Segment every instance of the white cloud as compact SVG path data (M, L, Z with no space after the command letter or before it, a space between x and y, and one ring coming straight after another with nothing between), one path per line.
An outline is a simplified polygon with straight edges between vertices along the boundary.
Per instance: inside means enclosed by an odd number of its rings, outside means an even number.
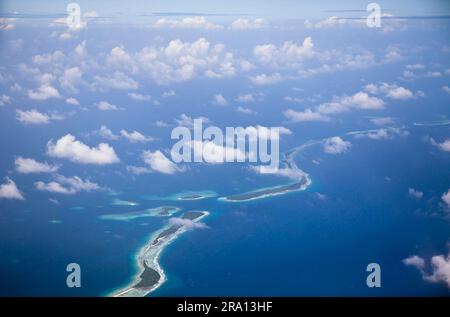
M217 30L223 28L223 25L215 24L206 20L205 16L193 16L191 17L186 17L180 20L161 18L156 21L149 26L155 28L169 28L196 29Z
M122 48L119 54L111 52L106 59L109 67L112 68L126 70L150 79L160 84L165 84L171 82L180 82L192 79L197 77L218 78L228 78L234 76L237 71L237 67L241 60L236 60L232 53L226 51L223 44L213 44L202 37L197 40L192 42L183 42L177 39L169 42L167 46L158 47L152 46L148 46L135 53L128 53Z
M420 70L425 68L426 67L422 64L418 64L420 63L416 64L410 64L406 65L406 69L411 70Z
M82 71L77 67L71 67L73 68L69 68L65 69L63 74L59 79L60 84L62 88L69 92L73 93L77 93L78 91L77 87L75 86L82 82Z
M337 16L332 16L323 20L315 22L310 22L312 21L307 20L304 22L304 26L309 29L325 29L341 27L346 26L357 26L361 27L366 26L366 23L364 19L359 19L361 20L356 19L354 20L350 19L340 18Z
M24 196L23 195L17 187L14 181L7 177L5 183L1 184L0 187L0 200L1 198L8 199L15 199L24 200Z
M170 91L166 91L162 93L161 97L166 98L175 96L176 94L174 90L168 90Z
M194 120L202 120L202 123L205 124L210 123L210 121L208 118L200 116L201 117L193 118L192 117L185 115L187 114L181 114L179 118L174 120L178 126L193 127L194 124Z
M32 58L33 63L40 65L50 64L51 65L60 64L64 61L65 57L65 55L62 51L58 50L57 50L52 53L50 53L39 55L34 55Z
M431 266L431 273L428 273L425 269L425 260L422 258L415 255L407 258L403 260L403 263L408 266L412 266L419 270L422 276L423 280L432 283L444 283L450 289L450 252L446 257L443 255L437 255L432 257L430 262Z
M148 136L146 136L135 130L131 132L127 132L126 130L121 130L120 132L122 136L132 143L141 142L148 142L153 140L153 138Z
M280 167L282 168L273 167L266 165L263 165L259 166L251 166L250 169L257 173L262 174L269 174L278 176L285 177L296 180L302 179L301 178L306 175L303 171L295 167Z
M3 94L1 95L0 96L0 107L10 103L11 101L11 97L4 94Z
M55 180L47 183L40 181L36 182L35 185L36 189L43 191L54 193L63 194L75 194L79 192L84 191L88 192L101 190L102 189L99 185L88 180L84 180L77 176L70 177L66 177L61 175L56 175Z
M236 110L236 111L244 114L253 115L254 115L258 113L248 108L243 107L239 106L238 106Z
M126 168L128 172L132 173L133 174L138 175L152 173L152 171L151 169L147 167L133 166L127 166Z
M444 91L449 94L450 94L450 87L446 86L443 86L442 89Z
M31 109L33 110L24 111L20 110L16 110L16 116L17 120L24 124L47 124L52 120L59 120L63 119L63 117L55 114L50 114L50 115L43 113L40 112L35 109Z
M158 150L153 152L151 151L144 151L142 157L145 163L148 164L151 169L156 172L167 174L173 174L182 170L174 163L165 156L161 151Z
M216 105L218 105L223 106L228 104L227 100L224 98L222 94L218 94L214 95L212 103Z
M59 169L59 165L51 165L47 163L46 162L42 163L30 158L24 158L19 156L15 160L15 168L17 172L26 174L33 173L51 173L55 172Z
M420 270L424 270L425 268L425 262L423 258L419 257L417 255L411 256L401 261L406 265L408 266L412 266Z
M170 126L169 125L169 124L163 121L159 120L155 122L155 126L158 127L162 128Z
M47 143L47 154L53 157L64 158L76 163L89 164L96 164L100 165L105 164L110 164L119 162L119 159L112 147L105 143L101 143L96 147L90 147L79 141L71 134L68 134L60 138L55 144L52 140Z
M430 138L431 143L432 145L437 147L438 148L442 151L446 152L450 152L450 138L445 140L442 142L441 143L437 142L432 138Z
M239 95L236 99L236 101L241 102L254 102L255 100L255 96L254 98L253 94L242 94L244 95Z
M390 125L394 124L394 120L390 117L381 117L379 118L374 118L370 120L372 123L378 126Z
M209 228L203 223L184 218L176 217L174 217L169 219L169 223L172 225L178 226L182 226L186 229L190 230L195 229L200 229Z
M81 105L80 104L79 102L76 98L70 97L66 99L66 103L70 105L77 106Z
M36 90L28 90L28 97L33 100L37 100L41 101L46 100L52 98L59 98L61 97L57 89L47 83L42 85Z
M249 19L240 18L235 20L231 23L231 24L230 28L234 30L256 29L260 29L263 28L267 26L267 22L263 19L261 18L257 18L253 20Z
M363 109L378 110L384 108L384 101L376 97L370 97L367 93L363 92L358 92L351 96L334 97L333 101L321 104L317 107L317 111L323 114L334 114L343 112L348 111L353 108L359 109Z
M446 207L450 209L450 188L447 192L443 193L441 197L442 201L446 204Z
M102 125L98 131L96 131L100 136L110 140L115 140L119 139L119 136L114 134L111 130L104 125Z
M347 134L352 135L356 138L366 138L374 140L389 139L393 139L396 135L401 136L408 136L410 132L397 128L390 127L388 128L384 128L372 130L351 132Z
M373 94L382 94L391 99L398 100L405 100L414 98L414 95L412 91L406 88L392 84L382 83L378 85L374 84L369 84L365 86L365 90L370 93Z
M331 119L327 116L326 116L319 112L312 111L313 110L309 109L309 108L303 111L297 111L290 109L287 110L283 112L284 116L293 122L298 122L319 121L328 121Z
M329 138L325 141L325 142L323 147L325 152L329 154L339 154L347 152L351 147L352 146L350 142L346 141L345 141L341 138L337 136Z
M150 95L145 95L137 93L128 93L128 95L131 99L139 101L148 101L152 100L152 96Z
M110 102L104 101L98 102L100 103L95 104L97 108L98 109L104 111L116 111L120 109L120 108L115 105L108 103Z
M275 73L267 75L265 74L261 74L253 76L250 77L251 82L256 85L269 85L278 83L282 81L282 78L280 74L278 73Z
M86 40L83 41L79 44L76 46L75 50L74 50L77 55L82 57L86 55Z
M286 101L294 103L298 103L299 104L304 103L304 100L300 98L288 96L285 96L283 99Z
M104 88L109 88L123 90L135 90L139 88L139 84L134 80L122 72L116 71L112 75L108 76L94 76L94 82L91 88L96 89L97 87Z
M416 199L422 199L423 195L423 192L420 191L413 188L409 188L408 191L409 196Z
M286 68L299 67L302 63L304 61L313 57L315 53L313 49L314 45L311 37L306 37L301 45L291 41L284 42L282 46L278 47L272 44L257 45L253 50L254 56L262 63L268 66L279 68Z

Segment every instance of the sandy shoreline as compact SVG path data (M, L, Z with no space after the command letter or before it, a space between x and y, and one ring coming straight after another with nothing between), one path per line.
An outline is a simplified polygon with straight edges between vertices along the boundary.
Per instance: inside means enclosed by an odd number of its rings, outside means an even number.
M153 233L149 239L145 244L138 252L136 256L136 259L139 269L132 280L128 285L117 290L108 296L119 297L144 297L158 288L167 280L164 271L159 262L162 251L172 242L177 239L181 235L189 229L184 225L180 226L173 234L169 234L162 237L159 236L172 227L174 225L168 224L159 230ZM150 270L148 269L156 271L159 275L159 279L155 284L148 288L142 287L135 287L142 281L141 276L145 270ZM197 211L203 214L192 220L192 221L197 222L210 214L206 211Z

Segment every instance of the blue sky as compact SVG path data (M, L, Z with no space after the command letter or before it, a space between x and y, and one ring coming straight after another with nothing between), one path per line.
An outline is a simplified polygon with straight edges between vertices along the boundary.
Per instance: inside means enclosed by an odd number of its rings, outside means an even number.
M239 14L277 18L285 18L314 19L327 17L329 11L350 11L342 13L347 17L361 16L358 12L350 12L356 10L365 11L368 2L363 0L349 1L308 1L280 0L275 6L273 1L241 1L233 0L225 2L209 1L185 1L181 0L175 1L147 1L141 0L127 1L128 6L123 6L123 2L102 0L93 2L87 1L76 1L86 10L96 10L102 16L116 18L120 15L125 15L125 19L132 19L136 16L160 12L173 13L194 13L220 15ZM450 14L450 6L447 1L422 1L418 0L408 1L400 1L377 1L385 11L398 16L446 15ZM64 14L67 3L55 0L37 1L16 0L2 2L1 13L8 13L18 12L24 14Z

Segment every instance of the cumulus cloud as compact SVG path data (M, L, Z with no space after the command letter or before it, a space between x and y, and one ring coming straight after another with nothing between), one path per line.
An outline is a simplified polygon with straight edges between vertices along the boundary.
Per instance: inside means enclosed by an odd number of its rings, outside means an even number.
M193 16L191 17L186 17L180 20L162 18L151 24L150 27L155 28L170 28L175 29L173 28L192 29L197 29L216 30L224 28L222 25L216 24L206 20L205 16Z
M325 142L323 146L325 153L332 154L339 154L347 152L351 147L352 146L350 142L346 141L345 141L341 138L337 136L329 138L325 141Z
M304 26L309 29L323 29L336 28L346 26L366 26L366 21L363 19L357 20L359 19L350 19L340 18L337 16L332 16L322 20L314 22L307 20L304 22Z
M131 99L139 101L150 101L152 100L152 96L150 95L145 95L137 93L128 93L128 95Z
M155 126L160 128L164 128L169 126L169 124L163 121L159 120L155 122Z
M381 83L377 85L375 84L369 84L365 86L365 91L366 91L372 94L382 94L391 99L400 100L404 100L411 99L415 97L413 92L410 90L406 88L393 84Z
M374 140L391 139L392 139L396 136L402 136L404 137L409 135L409 132L401 129L399 128L390 127L388 128L384 128L372 130L351 132L347 135L352 135L356 138L366 138Z
M135 130L131 132L127 132L126 130L121 130L120 133L124 138L133 143L142 142L148 142L153 140L153 138L148 136L146 136Z
M76 98L70 97L66 99L66 103L73 106L79 106L80 104L80 103Z
M319 121L328 121L331 119L327 116L322 114L322 113L314 111L308 108L309 109L307 109L303 111L297 111L290 109L287 110L283 112L284 116L288 119L293 122L298 122Z
M6 178L5 183L1 184L0 187L0 199L13 199L24 200L24 197L16 185L14 181L7 177Z
M408 191L409 196L411 197L419 200L422 199L423 195L423 192L420 191L413 188L409 188Z
M253 94L242 94L244 95L239 95L236 99L237 102L243 102L241 103L248 102L254 102L255 100L255 98Z
M178 226L182 226L186 229L190 230L195 229L201 229L208 228L205 224L200 222L191 220L189 219L177 217L174 217L169 219L169 223L172 225Z
M165 156L161 151L158 150L153 152L151 151L144 151L142 157L145 163L149 165L149 166L153 171L165 174L173 174L182 170L174 163Z
M194 120L202 120L202 122L203 124L210 123L210 121L208 118L200 116L201 117L193 118L185 114L181 114L180 117L175 119L175 123L176 122L178 126L193 127L194 125Z
M299 103L299 104L304 102L304 100L300 98L288 96L285 96L283 99L286 101L294 103Z
M256 85L269 85L278 83L282 81L282 78L280 74L278 73L269 74L269 75L262 73L264 74L261 74L253 76L250 77L251 82Z
M168 90L170 91L166 91L161 94L161 97L166 98L175 96L176 94L174 90Z
M98 131L95 131L102 137L111 140L118 140L119 138L119 136L114 134L111 130L104 125L102 125Z
M423 270L425 267L425 260L422 258L416 255L403 259L405 260L402 260L403 263L408 266L412 266L420 270Z
M426 270L426 262L423 258L416 255L407 258L403 260L403 263L408 266L412 266L419 270L422 276L423 280L432 283L441 283L445 284L450 289L450 252L447 256L443 255L437 255L432 257L430 261L431 270L429 271Z
M55 180L47 183L40 181L36 182L35 185L36 189L43 191L54 193L65 194L75 194L79 192L84 191L88 192L101 190L102 189L99 185L88 180L84 180L77 176L70 177L66 177L61 175L56 175Z
M317 107L317 111L323 114L334 114L343 112L348 111L354 108L359 109L379 110L384 108L384 101L378 98L370 96L364 92L358 92L353 95L347 96L334 97L332 101L325 103L321 104Z
M450 211L450 188L448 191L442 194L441 198L443 202Z
M244 114L253 115L257 114L257 112L256 112L251 109L240 106L239 105L236 109L236 111Z
M135 166L134 166L131 165L126 167L127 171L133 174L138 175L152 173L152 171L151 169L147 167Z
M241 60L236 60L232 53L226 51L223 44L213 44L202 37L197 40L192 42L184 42L178 39L170 41L167 46L158 47L152 46L148 46L135 53L128 53L122 48L119 50L115 47L106 58L108 65L113 68L140 74L158 83L163 84L171 82L180 82L199 77L214 78L228 78L234 76L237 71L237 67Z
M445 140L442 142L441 143L437 142L432 138L430 138L430 141L432 145L436 147L442 151L446 152L450 152L450 138Z
M11 101L11 97L8 96L4 94L0 95L0 107L10 103Z
M394 124L394 120L390 117L382 117L378 118L374 118L370 120L373 124L378 125L376 126L390 125Z
M41 54L35 55L32 58L33 63L37 64L38 65L47 65L45 64L52 65L58 64L60 65L65 59L65 55L62 51L58 50L57 50L52 53Z
M263 19L262 18L250 19L241 18L234 20L231 24L230 28L234 30L258 29L259 29L263 28L267 26L267 22Z
M228 104L227 100L224 98L222 94L218 94L214 95L212 103L216 105L218 105L223 106Z
M259 174L268 174L277 176L286 177L290 179L297 180L301 179L302 177L306 175L303 171L294 166L295 167L280 167L280 168L264 165L260 165L262 166L251 166L250 169L255 172Z
M101 102L95 104L96 108L102 111L116 111L121 109L115 105L108 103L110 102L105 101L101 101Z
M139 84L133 79L128 76L122 72L116 71L110 76L94 76L94 82L91 87L95 90L98 86L101 89L109 89L107 88L122 90L135 90L139 88Z
M48 124L50 121L55 120L62 120L63 118L62 116L54 114L48 114L42 113L35 109L31 109L33 110L24 111L20 110L16 110L16 119L22 123L25 124L37 124L35 125L44 124Z
M446 86L443 86L442 89L444 91L448 94L450 94L450 87Z
M33 173L51 173L55 172L59 169L59 165L51 165L45 162L42 163L30 158L24 158L19 156L15 160L15 168L17 172L26 174Z
M75 87L79 84L82 83L82 74L83 74L80 68L78 67L71 67L73 68L69 68L65 69L63 73L59 79L61 87L67 91L73 93L77 93L78 89Z
M253 54L259 62L271 67L280 68L299 67L302 63L304 61L313 57L315 53L314 50L314 45L311 37L306 37L301 45L292 41L285 41L282 46L278 47L272 44L256 45L253 50Z
M68 134L60 138L55 144L52 140L47 143L47 154L53 157L64 158L76 163L87 164L95 164L99 165L116 163L120 161L113 148L105 143L101 143L96 147L91 147L79 141L71 134Z
M47 83L42 85L36 90L28 90L28 97L33 100L43 101L52 98L59 98L61 97L57 89L50 85L50 84Z

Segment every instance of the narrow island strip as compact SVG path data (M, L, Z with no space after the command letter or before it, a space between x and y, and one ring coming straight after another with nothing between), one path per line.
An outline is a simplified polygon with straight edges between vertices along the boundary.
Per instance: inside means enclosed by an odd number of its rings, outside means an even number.
M279 195L283 195L292 192L305 190L311 183L311 180L306 173L300 180L289 184L256 190L240 194L233 195L219 198L220 201L231 202L243 202L266 198Z
M174 223L170 223L158 231L154 233L148 241L139 251L136 257L137 264L139 268L139 272L135 276L130 284L112 293L111 296L118 297L143 297L157 289L167 280L163 270L160 265L159 261L162 251L173 241L180 235L189 229L188 222L198 222L210 213L206 211L187 211L180 218L186 222L181 221L180 224Z
M102 215L98 218L105 220L128 221L139 218L152 217L168 217L182 210L178 207L170 206L159 206L161 207L152 208L140 211L130 212L126 213L112 214L108 214Z

